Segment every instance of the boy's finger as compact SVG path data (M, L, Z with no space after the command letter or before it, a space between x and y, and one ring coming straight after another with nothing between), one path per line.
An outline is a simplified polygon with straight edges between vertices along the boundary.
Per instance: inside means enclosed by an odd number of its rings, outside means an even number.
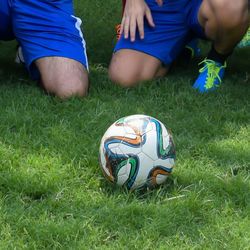
M140 18L138 18L137 21L138 29L140 37L140 39L144 39L144 20L143 22L144 18L142 17Z
M155 27L155 26L151 13L150 9L148 9L145 14L146 16L146 18L148 22L151 27Z

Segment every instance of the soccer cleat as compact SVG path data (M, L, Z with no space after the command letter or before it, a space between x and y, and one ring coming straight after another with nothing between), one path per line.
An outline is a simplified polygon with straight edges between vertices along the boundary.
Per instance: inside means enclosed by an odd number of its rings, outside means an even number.
M199 40L196 38L192 40L184 47L184 48L180 53L176 59L174 63L180 66L185 67L189 64L192 58L196 57L200 57L201 55L201 51L198 46L198 44Z
M250 27L249 27L245 35L242 40L241 40L237 46L240 48L245 47L250 45Z
M121 26L121 24L119 24L115 26L116 30L116 40L118 41L119 40L121 36L120 32Z
M22 48L20 45L18 45L16 53L15 62L18 64L24 64L25 63L23 55Z
M185 49L189 50L190 56L191 58L196 57L202 56L201 55L201 51L198 46L199 41L198 38L196 38L192 40L185 46Z
M193 86L194 88L199 90L200 93L202 93L217 89L220 85L223 78L226 66L226 61L223 66L221 63L205 58L202 62L198 65L203 64L203 67L199 70L200 74L195 82Z

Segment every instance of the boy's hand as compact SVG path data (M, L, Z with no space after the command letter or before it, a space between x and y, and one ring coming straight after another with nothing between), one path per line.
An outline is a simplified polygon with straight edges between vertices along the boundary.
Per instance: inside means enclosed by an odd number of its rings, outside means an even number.
M125 7L121 24L121 27L120 34L124 33L124 38L127 39L130 35L130 38L131 42L135 41L136 28L138 27L139 34L141 39L144 39L144 16L146 16L146 18L150 26L153 27L155 26L151 13L151 12L148 6L145 2L144 0L127 0L126 3ZM164 0L156 0L157 4L161 7L163 3L162 1Z

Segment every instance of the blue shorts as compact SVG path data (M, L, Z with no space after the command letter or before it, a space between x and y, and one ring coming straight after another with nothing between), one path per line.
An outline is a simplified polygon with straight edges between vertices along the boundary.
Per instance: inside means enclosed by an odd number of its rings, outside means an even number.
M25 62L30 74L35 78L39 78L39 73L34 64L33 65L34 60L42 57L55 56L71 58L80 62L88 69L88 64L86 52L86 44L80 28L81 24L81 20L74 16L73 1L71 0L0 0L0 40L6 40L17 39L22 48Z
M154 28L149 26L148 22L144 19L144 39L139 39L138 29L136 33L136 40L132 43L129 38L125 40L123 34L115 47L114 52L120 49L130 49L140 51L158 58L167 67L178 55L189 41L196 37L206 39L206 37L203 29L198 22L198 11L201 4L202 0L163 0L163 6L159 7L155 0L145 0L151 11L155 26Z

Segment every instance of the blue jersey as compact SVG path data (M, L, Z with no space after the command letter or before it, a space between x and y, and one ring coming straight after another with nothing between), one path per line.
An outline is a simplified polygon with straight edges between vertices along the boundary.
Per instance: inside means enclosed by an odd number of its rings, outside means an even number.
M86 44L80 27L81 25L81 20L74 16L73 1L71 0L0 0L0 39L3 40L17 39L22 48L25 62L32 76L36 78L40 76L33 63L37 59L42 57L55 56L71 58L80 62L88 69L86 50Z

